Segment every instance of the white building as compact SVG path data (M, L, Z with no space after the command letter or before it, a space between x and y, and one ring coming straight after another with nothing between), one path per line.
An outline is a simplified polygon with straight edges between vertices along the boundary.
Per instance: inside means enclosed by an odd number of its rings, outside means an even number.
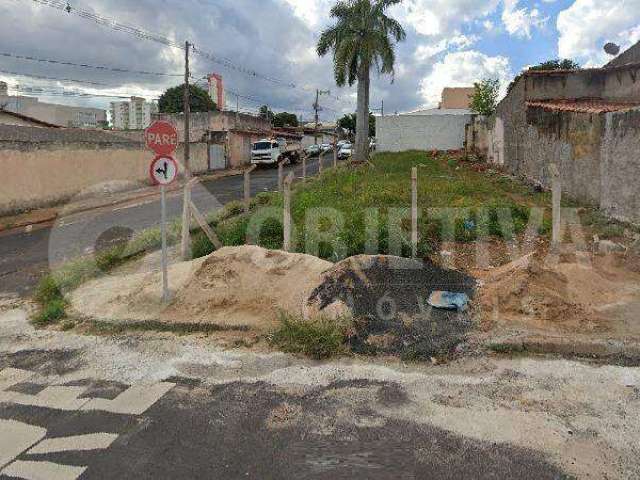
M8 94L8 85L4 82L0 82L0 110L26 116L38 121L53 125L62 127L85 128L97 128L106 125L107 120L106 111L102 109L70 106L66 105L54 104L42 102L36 97Z
M110 111L111 115L111 123L114 129L119 130L142 130L148 127L151 123L151 116L158 112L158 107L156 102L148 102L145 98L137 97L131 97L131 101L116 102L112 102Z
M376 128L377 150L383 152L387 151L394 152L412 150L438 150L442 151L449 150L458 150L463 148L465 136L465 126L472 120L472 111L464 109L433 109L413 112L405 114L380 117L376 117Z

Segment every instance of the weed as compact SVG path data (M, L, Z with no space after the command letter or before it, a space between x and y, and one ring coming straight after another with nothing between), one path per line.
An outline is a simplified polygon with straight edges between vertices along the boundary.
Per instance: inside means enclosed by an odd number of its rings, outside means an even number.
M34 318L33 323L39 326L49 325L58 322L66 316L66 310L67 304L64 299L55 299L48 302Z
M348 332L352 322L346 319L333 320L323 317L307 321L302 318L282 312L279 319L280 325L270 338L271 343L287 353L300 353L316 359L325 359L347 352L346 345Z

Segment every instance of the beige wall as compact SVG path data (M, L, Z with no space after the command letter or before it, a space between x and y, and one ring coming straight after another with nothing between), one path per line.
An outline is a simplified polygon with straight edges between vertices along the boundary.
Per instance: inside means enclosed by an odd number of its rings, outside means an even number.
M154 155L142 146L74 144L6 145L0 144L0 164L6 173L0 193L0 214L11 213L49 205L68 200L82 191L106 182L129 181L132 187L139 187L140 183L149 184L149 165ZM199 173L206 171L208 167L208 151L206 143L191 144L191 159L193 173ZM182 159L182 148L176 154L177 159Z
M472 97L474 93L474 87L462 88L448 88L443 89L442 97L442 101L440 105L440 109L469 109L471 104Z

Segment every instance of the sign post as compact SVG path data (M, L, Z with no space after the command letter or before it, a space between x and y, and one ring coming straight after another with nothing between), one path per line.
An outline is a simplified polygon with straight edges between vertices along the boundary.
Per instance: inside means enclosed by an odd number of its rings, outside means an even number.
M159 121L150 126L145 132L145 140L147 147L153 150L157 155L150 165L150 176L153 183L160 186L161 196L161 242L162 246L161 257L162 283L162 303L168 303L170 298L168 274L166 199L166 186L174 182L178 175L178 165L172 156L178 146L178 133L171 123Z

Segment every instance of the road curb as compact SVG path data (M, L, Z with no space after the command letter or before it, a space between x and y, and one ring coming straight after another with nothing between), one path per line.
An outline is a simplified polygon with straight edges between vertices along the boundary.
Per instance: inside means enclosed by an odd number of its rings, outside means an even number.
M0 233L10 232L20 230L31 227L50 223L56 220L62 213L67 216L108 207L116 206L155 196L159 197L160 193L155 190L151 191L146 191L117 200L88 206L78 206L77 208L67 205L51 209L56 211L35 221L27 219L4 225L0 224ZM223 174L212 174L193 177L202 182L221 179L229 177L242 175L244 170L229 170ZM167 188L167 193L171 194L180 191L183 187L180 185ZM42 210L34 210L24 215L29 215ZM155 187L149 187L150 190Z

